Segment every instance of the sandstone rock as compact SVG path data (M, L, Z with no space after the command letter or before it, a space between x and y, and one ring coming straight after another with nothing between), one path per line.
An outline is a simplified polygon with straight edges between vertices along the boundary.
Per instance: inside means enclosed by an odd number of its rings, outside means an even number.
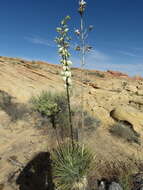
M137 93L137 95L142 96L143 96L143 90L138 90Z
M120 72L119 71L115 71L107 70L107 72L114 76L120 77L118 76L128 77L128 75Z
M143 125L143 112L141 112L134 108L126 105L124 106L119 106L115 108L112 112L112 117L118 121L126 121L133 125L135 131L140 133L142 131Z
M113 119L111 118L108 111L102 107L97 107L92 109L93 113L94 116L95 114L98 119L99 117L99 119L103 124L110 125L114 123Z
M136 93L137 91L137 90L136 86L131 85L127 85L125 88L126 90L131 92Z
M5 128L6 126L7 128L10 122L10 118L6 112L2 110L0 110L0 127Z

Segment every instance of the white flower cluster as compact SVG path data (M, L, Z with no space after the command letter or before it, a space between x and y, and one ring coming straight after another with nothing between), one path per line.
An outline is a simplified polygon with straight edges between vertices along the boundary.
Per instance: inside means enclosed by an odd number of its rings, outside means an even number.
M81 15L82 15L85 10L86 6L87 3L83 0L80 0L79 3L79 10L78 10Z
M87 3L83 0L80 0L79 3L80 6L85 6L86 4Z
M63 71L61 72L63 79L65 82L65 86L68 87L66 86L71 86L72 83L71 78L71 74L70 67L72 64L72 63L69 59L70 55L69 50L68 52L70 38L69 38L67 33L68 33L69 30L67 24L66 26L67 20L71 19L70 18L68 15L63 21L62 19L61 26L57 28L57 32L59 33L59 37L56 38L56 41L58 45L59 50L58 51L58 52L62 59L60 61L62 65L63 69Z

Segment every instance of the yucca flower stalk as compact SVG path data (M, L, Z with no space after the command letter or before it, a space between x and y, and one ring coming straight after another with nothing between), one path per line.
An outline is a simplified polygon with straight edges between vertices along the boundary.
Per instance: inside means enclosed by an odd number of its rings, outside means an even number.
M67 22L70 18L70 16L66 16L61 22L60 28L59 26L57 29L58 34L59 32L59 36L55 38L57 39L55 40L58 45L59 51L58 51L61 58L60 63L61 61L62 67L63 69L61 74L62 74L63 79L65 83L65 85L67 97L68 106L69 116L70 134L72 142L72 146L74 146L74 137L73 133L72 118L71 111L70 94L70 88L72 83L71 78L71 72L70 67L72 64L72 63L69 58L70 58L70 56L69 49L70 45L69 43L71 39L68 35L69 27L68 29Z
M87 45L86 46L86 41L88 37L88 32L92 31L93 27L91 24L87 29L84 25L84 15L87 4L84 0L79 0L79 7L78 11L80 15L80 29L76 29L75 32L75 33L77 36L80 42L80 46L79 44L75 49L78 51L80 51L81 55L81 107L82 109L81 122L82 120L81 125L83 131L84 125L84 95L83 78L83 70L86 63L85 61L85 57L86 53L90 51L92 48L91 46Z

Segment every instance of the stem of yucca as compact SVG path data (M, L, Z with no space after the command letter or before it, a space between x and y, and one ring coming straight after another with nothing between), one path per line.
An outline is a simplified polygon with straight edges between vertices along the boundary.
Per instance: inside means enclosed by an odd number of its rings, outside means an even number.
M83 71L85 63L85 44L84 33L83 18L83 14L80 14L81 18L80 28L81 34L81 51L82 49L81 54L81 110L82 108L81 117L81 128L82 126L81 133L81 137L83 137L84 119L84 93L83 78Z
M69 86L67 79L68 80L67 78L66 80L66 86L67 100L68 104L69 118L70 131L71 135L72 147L74 147L74 140L73 129L72 120L71 107L70 99Z

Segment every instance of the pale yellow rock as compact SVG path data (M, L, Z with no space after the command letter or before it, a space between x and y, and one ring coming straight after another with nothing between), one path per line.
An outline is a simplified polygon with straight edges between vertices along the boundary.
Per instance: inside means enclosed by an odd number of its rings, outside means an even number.
M5 111L1 110L0 111L0 127L3 128L8 127L8 126L11 121L9 116Z
M138 95L143 96L143 90L138 90L137 93Z
M134 108L126 105L122 106L120 106L116 107L112 114L114 118L115 118L119 121L127 121L132 124L135 131L139 133L141 133L143 130L143 112L141 112Z
M137 90L136 86L131 85L127 85L125 88L126 90L131 92L136 93L137 91Z

